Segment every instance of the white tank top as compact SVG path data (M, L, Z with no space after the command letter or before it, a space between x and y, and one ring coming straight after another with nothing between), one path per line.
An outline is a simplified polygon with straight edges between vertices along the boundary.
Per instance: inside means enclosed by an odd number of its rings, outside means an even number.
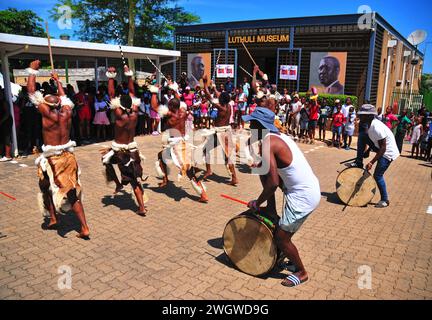
M292 154L292 162L288 167L277 169L278 173L284 184L284 194L286 203L290 208L298 213L300 218L310 213L318 207L320 201L321 195L319 182L308 162L295 142L288 136L284 134L279 135L270 133L269 136L276 136L285 142L290 149Z

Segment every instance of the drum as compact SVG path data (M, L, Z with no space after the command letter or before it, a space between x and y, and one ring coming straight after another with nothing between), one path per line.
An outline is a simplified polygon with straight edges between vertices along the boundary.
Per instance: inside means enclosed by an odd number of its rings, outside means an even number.
M349 206L358 207L366 206L373 198L376 192L377 186L375 180L368 171L361 168L352 167L354 168L348 168L342 171L338 176L336 182L336 191L339 198L343 203Z
M241 271L250 275L255 276L263 275L272 270L276 263L278 255L273 233L275 228L274 223L265 217L256 215L248 211L240 214L229 221L225 227L223 235L223 246L225 252L233 264Z

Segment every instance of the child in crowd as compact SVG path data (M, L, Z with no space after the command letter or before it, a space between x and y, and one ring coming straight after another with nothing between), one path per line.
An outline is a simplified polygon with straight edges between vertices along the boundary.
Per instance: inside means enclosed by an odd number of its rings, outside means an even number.
M411 156L412 157L414 157L414 153L416 154L415 157L417 159L419 155L419 140L423 133L423 127L422 129L421 119L417 118L415 118L415 125L413 129L412 130L411 140L410 141L412 145Z
M300 111L300 139L304 138L303 139L303 142L307 143L308 141L307 135L308 131L309 115L308 111L309 109L309 101L306 101Z
M350 107L348 116L346 120L345 128L344 143L345 150L350 150L350 148L352 141L352 137L354 134L355 126L356 114L354 108L355 107Z
M328 107L327 100L324 98L322 102L322 106L320 108L320 112L318 121L319 133L319 140L324 141L325 141L326 131L326 125L328 117L331 116L330 111L331 113L331 109L329 105Z
M342 129L344 121L344 117L342 113L341 112L341 106L337 104L337 108L336 111L333 115L332 126L332 142L333 146L338 146L336 147L340 148L342 143L341 144Z

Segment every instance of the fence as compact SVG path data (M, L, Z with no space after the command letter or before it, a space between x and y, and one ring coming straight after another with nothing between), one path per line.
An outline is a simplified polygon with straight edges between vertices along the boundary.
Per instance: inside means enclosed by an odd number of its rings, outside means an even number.
M414 91L406 90L394 90L392 94L391 103L392 106L396 101L398 105L398 108L397 113L399 114L403 109L407 109L411 111L415 111L421 108L423 103L423 95L419 94L419 92L418 91ZM392 111L395 112L395 110Z

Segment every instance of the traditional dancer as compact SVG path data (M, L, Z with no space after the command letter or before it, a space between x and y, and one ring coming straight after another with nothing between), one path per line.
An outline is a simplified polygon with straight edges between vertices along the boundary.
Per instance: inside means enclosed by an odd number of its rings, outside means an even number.
M106 177L108 182L114 181L116 185L115 193L119 192L126 184L131 184L138 203L139 208L136 213L141 216L145 216L147 212L144 202L145 195L142 185L138 182L138 178L142 179L143 171L140 160L145 158L139 152L137 143L134 140L135 132L138 119L138 115L140 100L135 97L135 92L134 83L132 79L133 73L125 64L124 72L128 79L128 84L129 94L117 96L115 96L115 83L116 71L114 67L109 67L106 74L108 78L108 91L110 98L110 104L115 116L115 136L111 148L102 150L102 161L105 166L106 172ZM121 182L120 182L112 165L117 164L121 173Z
M187 175L191 182L193 189L197 192L200 197L199 202L208 202L208 198L205 185L196 178L197 169L194 164L195 164L193 153L194 148L193 143L189 142L189 137L186 133L187 107L185 103L180 101L180 97L178 93L178 84L169 82L169 88L175 92L175 98L168 101L168 106L160 105L158 99L157 95L159 91L159 87L155 85L148 88L152 94L151 103L151 107L154 111L159 113L163 117L167 117L168 135L163 151L159 152L156 164L156 169L159 178L164 179L158 186L163 187L168 184L168 175L167 160L172 160L173 162L180 171L181 176Z
M207 142L204 148L206 163L206 172L203 179L206 179L212 175L210 160L210 151L215 148L220 144L223 147L225 164L231 177L230 185L235 186L239 183L236 175L235 166L232 159L232 153L236 151L236 147L233 141L233 135L232 128L230 125L231 109L229 104L230 100L230 95L226 92L219 93L214 86L214 88L216 97L214 99L211 95L208 88L208 80L207 76L203 76L204 88L204 92L207 97L218 110L218 114L214 122L214 129L207 130Z
M40 67L40 61L36 60L30 63L30 67L26 69L29 73L27 85L30 100L38 109L42 116L42 131L44 143L42 147L43 153L35 160L38 167L39 185L42 195L41 208L45 213L48 211L50 218L48 228L53 228L57 226L57 217L56 212L59 212L62 206L62 202L66 198L80 221L81 229L77 237L88 239L89 235L89 228L86 221L83 207L81 200L82 191L79 178L80 172L77 162L73 153L76 142L69 140L70 132L73 103L66 97L61 83L58 74L52 72L52 78L56 83L58 90L57 95L50 95L43 96L41 92L36 90L36 76Z

